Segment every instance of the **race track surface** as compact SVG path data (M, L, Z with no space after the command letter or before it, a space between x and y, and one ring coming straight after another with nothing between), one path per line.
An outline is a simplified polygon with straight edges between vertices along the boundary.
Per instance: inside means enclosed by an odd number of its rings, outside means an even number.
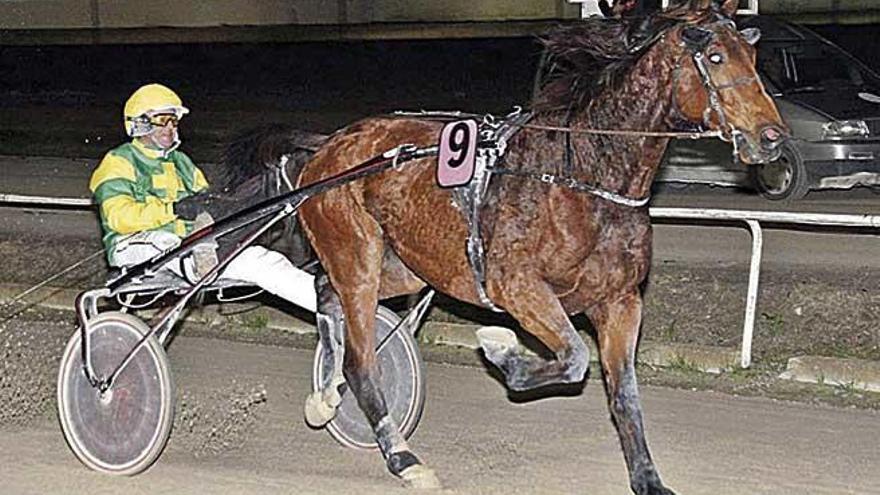
M0 461L4 494L139 494L172 493L178 495L214 493L267 494L281 493L380 494L402 492L400 482L386 473L378 453L352 451L339 446L326 433L309 429L301 419L301 406L309 388L310 351L182 337L174 342L170 355L178 392L178 415L186 414L190 421L177 421L166 451L153 468L134 478L116 478L88 471L69 452L54 418L40 417L25 425L0 429ZM666 483L680 494L880 494L880 417L875 412L839 409L709 393L647 387L642 391L648 437L655 460ZM410 444L437 473L447 493L508 495L513 493L614 495L629 493L622 455L606 409L600 379L592 376L582 395L517 403L509 401L504 388L482 369L429 364L427 371L428 395L425 415Z

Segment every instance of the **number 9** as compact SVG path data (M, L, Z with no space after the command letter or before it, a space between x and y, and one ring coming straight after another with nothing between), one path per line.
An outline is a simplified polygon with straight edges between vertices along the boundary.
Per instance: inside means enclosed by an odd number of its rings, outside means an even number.
M449 150L454 154L447 161L447 165L451 168L456 168L460 166L467 160L471 138L469 126L464 122L457 122L450 131Z
M477 153L478 124L474 119L462 120L445 124L440 134L436 172L437 183L442 187L458 187L469 183L472 179L475 172L475 164Z

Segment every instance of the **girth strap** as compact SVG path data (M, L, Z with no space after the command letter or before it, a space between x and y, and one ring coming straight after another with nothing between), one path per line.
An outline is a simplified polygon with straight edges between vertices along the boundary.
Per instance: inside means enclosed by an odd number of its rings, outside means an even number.
M487 295L485 287L485 258L480 220L480 214L495 163L505 154L507 141L531 118L531 113L523 113L518 109L503 119L497 120L491 115L484 116L479 128L479 141L474 176L469 185L453 189L453 199L465 218L468 228L466 251L474 275L476 290L482 303L494 311L500 312L504 311L494 304Z

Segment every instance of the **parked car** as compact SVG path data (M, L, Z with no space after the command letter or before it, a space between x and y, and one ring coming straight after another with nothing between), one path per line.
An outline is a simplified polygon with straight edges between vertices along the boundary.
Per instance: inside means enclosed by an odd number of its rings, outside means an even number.
M658 175L658 181L754 187L762 196L773 200L800 199L811 190L851 188L858 185L880 186L880 76L842 49L806 28L765 16L745 16L738 20L739 28L759 27L763 34L757 46L757 65L764 84L790 128L792 137L783 147L781 156L777 161L761 166L746 166L733 157L730 145L717 140L675 140L671 142Z

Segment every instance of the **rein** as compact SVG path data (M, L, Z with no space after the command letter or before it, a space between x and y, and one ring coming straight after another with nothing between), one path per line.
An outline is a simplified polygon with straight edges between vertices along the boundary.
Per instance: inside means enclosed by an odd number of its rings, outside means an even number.
M520 127L526 128L576 134L610 135L623 136L652 137L685 138L691 139L714 138L718 138L722 136L722 131L685 132L679 131L648 131L613 129L602 129L578 127L566 126L558 126L535 124L525 124Z
M437 147L419 148L411 144L402 144L344 171L302 186L290 192L268 199L230 215L191 234L183 240L178 247L131 268L117 277L107 282L106 287L112 291L136 278L153 272L165 264L190 253L197 244L207 241L212 241L262 220L269 219L259 230L261 232L282 217L291 215L308 199L316 195L392 168L397 169L407 162L437 154ZM236 256L243 245L252 243L255 238L249 238L240 243L233 252L225 257L221 261L204 280L223 269L230 259Z
M587 193L619 205L634 208L644 207L650 200L650 195L640 198L634 198L613 192L592 184L584 183L573 178L545 173L536 173L499 167L493 167L491 171L500 175L515 176L537 180L543 183L553 185L559 185L575 191ZM573 134L583 134L621 136L698 139L709 138L720 138L724 135L721 130L697 132L667 131L648 131L617 129L603 129L567 126L557 126L525 123L519 127L524 128L567 133L567 137ZM570 152L570 144L567 143L566 158Z

